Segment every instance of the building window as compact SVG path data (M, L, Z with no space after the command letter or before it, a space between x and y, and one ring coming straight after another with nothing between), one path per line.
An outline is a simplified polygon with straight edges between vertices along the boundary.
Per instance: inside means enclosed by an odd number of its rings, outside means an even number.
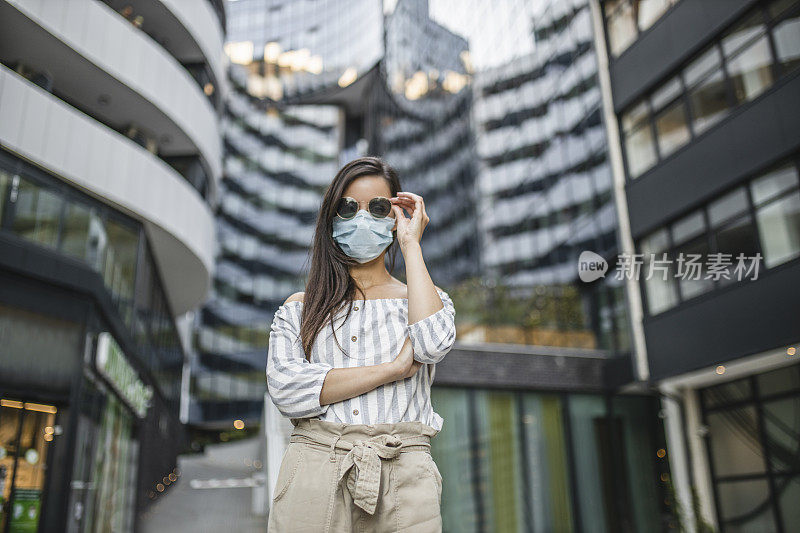
M651 257L657 259L662 258L669 248L669 237L666 230L661 229L642 241L640 247L644 260L642 266L642 276L645 280L645 286L648 311L652 316L673 307L678 303L675 284L675 279L670 266L665 273L655 271L655 266L651 262ZM653 275L649 274L653 268ZM667 253L666 258L671 257Z
M740 187L733 191L723 196L709 205L708 212L711 234L717 252L727 254L734 258L741 253L748 257L754 257L759 251L758 240L749 207L745 187ZM729 280L724 277L720 278L720 285L735 280L733 268L729 267L727 271Z
M679 0L607 0L604 4L604 10L610 50L613 56L617 57L625 50L638 38L640 34L648 29L665 14L669 8Z
M650 123L647 103L642 102L622 116L622 122L625 150L627 156L628 172L631 177L638 176L651 167L657 159L654 140Z
M713 279L707 279L704 264L710 250L707 227L703 212L699 211L686 216L672 224L671 233L675 248L673 254L676 261L676 273L679 277L679 288L682 301L686 300L711 290L714 284ZM690 269L695 269L694 273ZM694 261L690 262L693 257Z
M653 94L651 101L655 114L655 122L659 152L662 158L667 156L686 143L690 137L684 103L680 96L682 92L681 82L677 77L661 87L658 92ZM669 102L660 109L663 102Z
M797 451L800 445L800 364L786 367L699 390L704 423L708 429L706 450L708 454L719 522L725 531L789 531L800 519L796 503L800 495L800 478L797 467Z
M634 179L646 172L660 159L664 159L721 120L736 106L754 100L772 86L778 78L794 70L800 62L800 1L776 0L766 9L759 5L707 47L691 59L668 79L621 114L620 118L628 177Z
M770 9L770 14L774 17L781 19L775 26L773 30L773 37L778 61L785 72L789 72L795 69L800 63L800 12L796 9L784 16L782 14L787 7L794 2L784 0L772 2Z
M722 70L721 55L719 50L715 45L687 66L684 72L684 78L687 88L694 132L698 135L726 115L729 108L728 93L724 74Z
M53 248L57 246L59 223L62 204L62 199L53 192L25 178L13 181L11 198L15 205L15 214L11 227L12 231L18 235L42 245Z
M770 268L800 256L800 191L798 191L798 173L795 165L786 165L752 182L751 188L756 210L756 216L766 267Z
M781 164L713 200L707 204L643 238L637 247L642 255L641 277L649 314L654 315L716 288L731 284L742 278L752 280L753 275L739 276L736 271L739 254L751 259L761 254L762 262L759 266L759 277L762 268L769 269L800 257L800 178L796 161L792 160ZM728 254L729 261L720 264L721 275L712 275L704 270L710 254ZM669 264L669 268L654 263L662 258ZM663 279L665 272L669 272L667 279Z

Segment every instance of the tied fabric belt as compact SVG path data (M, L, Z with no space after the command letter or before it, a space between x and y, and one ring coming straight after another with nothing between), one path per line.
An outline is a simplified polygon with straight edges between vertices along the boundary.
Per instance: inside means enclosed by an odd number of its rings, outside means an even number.
M330 461L336 462L336 448L348 450L340 466L337 483L346 477L346 486L356 505L371 515L375 512L380 491L382 460L393 459L404 451L430 450L429 436L424 435L407 437L402 439L394 435L382 434L365 439L350 441L339 435L328 437L300 428L295 428L290 438L290 442L301 442L326 445L330 447Z

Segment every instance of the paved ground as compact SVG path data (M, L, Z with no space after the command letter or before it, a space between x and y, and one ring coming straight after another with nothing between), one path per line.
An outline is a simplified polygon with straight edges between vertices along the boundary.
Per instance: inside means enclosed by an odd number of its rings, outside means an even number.
M252 514L252 499L255 470L252 465L258 450L256 439L207 447L205 454L179 457L179 466L182 475L176 485L150 506L142 516L141 529L144 533L190 533L216 533L220 532L233 533L266 532L266 518Z

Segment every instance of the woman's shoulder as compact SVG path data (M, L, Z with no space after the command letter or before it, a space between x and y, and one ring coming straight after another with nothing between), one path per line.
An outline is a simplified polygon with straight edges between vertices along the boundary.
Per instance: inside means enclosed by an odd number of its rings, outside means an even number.
M284 303L284 304L288 304L288 303L297 301L299 302L303 302L304 300L304 292L296 292L288 297Z

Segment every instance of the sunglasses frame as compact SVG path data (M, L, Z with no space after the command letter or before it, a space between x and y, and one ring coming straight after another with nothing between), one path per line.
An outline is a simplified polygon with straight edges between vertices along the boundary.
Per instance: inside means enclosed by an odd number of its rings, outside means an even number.
M374 218L379 219L390 218L389 216L392 212L391 208L392 204L390 199L386 197L381 196L377 196L370 199L368 203L368 208L373 200L380 199L384 199L388 201L390 205L390 211L385 216L381 217L377 217L372 213L371 209L367 209L368 213ZM357 204L359 208L353 216L348 218L343 217L339 214L338 209L338 203L337 205L336 216L343 220L350 220L354 218L358 212L360 208L360 203L355 199L351 197L344 196L337 201L340 202L343 200L351 200Z

